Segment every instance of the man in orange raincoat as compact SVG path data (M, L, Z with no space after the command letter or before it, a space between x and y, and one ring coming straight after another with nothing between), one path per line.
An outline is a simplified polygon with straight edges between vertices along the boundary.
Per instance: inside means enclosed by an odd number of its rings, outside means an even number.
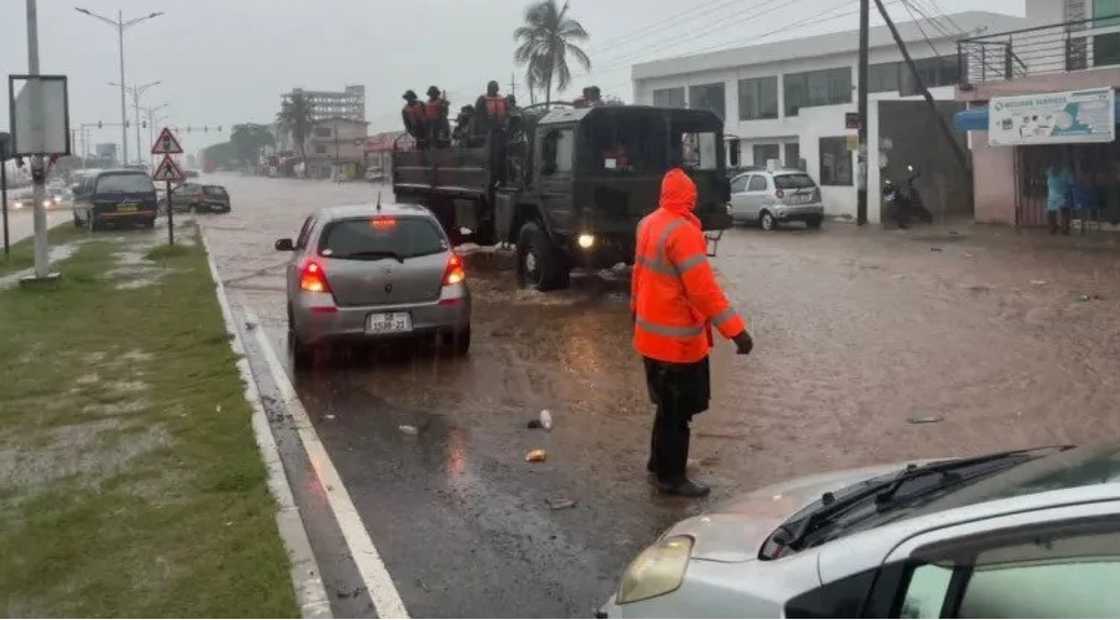
M712 326L737 345L739 355L749 354L753 346L746 324L731 305L716 281L706 253L707 244L699 221L693 213L697 198L696 186L683 170L675 167L663 177L659 208L642 220L638 227L631 302L634 316L634 346L643 357L650 396L657 409L651 437L651 451L648 468L658 489L667 494L695 497L705 496L710 488L687 479L686 472L692 416L707 409L710 396L708 353L712 345Z

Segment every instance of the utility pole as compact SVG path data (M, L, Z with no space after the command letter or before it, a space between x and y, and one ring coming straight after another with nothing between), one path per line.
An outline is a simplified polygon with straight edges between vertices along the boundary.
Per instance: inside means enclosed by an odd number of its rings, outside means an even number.
M34 268L34 277L30 280L39 281L50 278L46 215L43 203L45 197L46 163L41 155L31 156L31 166L33 189ZM36 0L26 0L27 32L29 67L29 75L38 76L40 72L37 20L37 9ZM43 102L41 86L34 78L28 85L31 89L30 113L32 118L31 126L43 130Z
M887 12L881 0L875 0L876 5L902 54L916 84L923 95L945 139L952 148L956 160L967 180L968 187L972 188L972 172L966 154L957 141L946 121L938 111L934 99L922 79L893 21Z
M867 224L868 206L867 202L868 196L867 186L868 172L869 147L867 138L868 134L868 121L869 25L870 0L860 0L860 17L858 87L858 114L859 118L857 164L857 225L862 226Z

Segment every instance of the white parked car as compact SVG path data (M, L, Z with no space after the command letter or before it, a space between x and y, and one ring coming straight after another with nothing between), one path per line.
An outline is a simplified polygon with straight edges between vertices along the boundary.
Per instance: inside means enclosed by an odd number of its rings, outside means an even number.
M765 230L774 230L782 223L798 221L803 222L810 228L820 228L824 214L820 189L807 173L794 169L778 169L747 172L732 178L730 210L734 223L755 223Z
M679 522L634 560L624 574L618 591L598 613L599 617L658 618L741 617L900 617L1065 618L1120 617L1120 470L1120 448L1116 444L1078 448L1055 447L1007 452L985 456L843 471L796 480L760 489L722 508Z

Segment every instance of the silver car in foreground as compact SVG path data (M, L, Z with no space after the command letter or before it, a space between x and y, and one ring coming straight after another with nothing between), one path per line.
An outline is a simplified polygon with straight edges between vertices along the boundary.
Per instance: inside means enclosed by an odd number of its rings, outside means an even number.
M810 228L820 228L824 214L820 190L808 174L797 169L780 169L772 171L764 170L746 172L731 179L731 194L730 209L734 223L755 223L765 230L774 230L782 223L798 221L803 222Z
M337 342L365 343L405 337L434 337L452 347L457 354L465 354L469 348L471 302L462 259L453 252L447 236L435 217L423 206L390 204L323 208L315 212L304 223L297 239L279 239L275 249L292 253L286 276L289 343L298 366L310 361L315 348Z
M942 460L847 471L805 478L760 489L716 511L679 522L636 558L623 575L619 590L600 611L598 617L985 617L1120 617L1120 447L1111 445L1078 448L1056 447L1002 453L978 458Z

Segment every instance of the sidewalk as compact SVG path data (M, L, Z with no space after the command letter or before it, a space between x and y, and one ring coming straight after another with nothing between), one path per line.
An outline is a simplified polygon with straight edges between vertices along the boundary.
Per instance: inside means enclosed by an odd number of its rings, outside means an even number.
M298 615L286 553L277 530L276 509L250 423L250 411L215 295L205 254L192 231L181 230L176 248L166 246L166 231L130 231L91 235L64 225L52 231L52 244L72 255L54 266L64 277L49 289L23 289L11 282L0 288L0 422L0 546L0 616L276 617ZM11 261L0 260L0 279L29 265L29 240L18 247Z

